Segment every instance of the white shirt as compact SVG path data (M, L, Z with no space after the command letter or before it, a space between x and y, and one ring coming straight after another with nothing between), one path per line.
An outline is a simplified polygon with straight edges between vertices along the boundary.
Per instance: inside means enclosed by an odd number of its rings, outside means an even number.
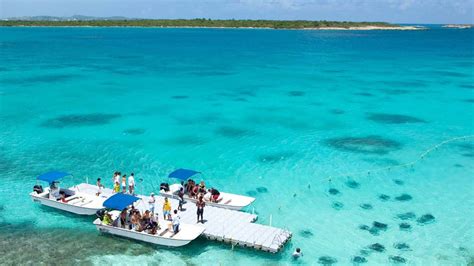
M114 179L114 183L120 183L120 175L115 175Z
M151 205L149 206L154 206L155 202L155 197L154 196L150 196L148 203Z
M134 186L135 185L134 178L133 176L129 176L128 181L129 186Z
M179 225L180 223L180 217L178 214L174 216L172 220L172 224L175 225Z

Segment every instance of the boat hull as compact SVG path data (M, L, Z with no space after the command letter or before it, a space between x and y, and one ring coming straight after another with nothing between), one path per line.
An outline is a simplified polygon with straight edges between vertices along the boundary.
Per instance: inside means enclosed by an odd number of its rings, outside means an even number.
M103 225L97 218L94 222L98 231L104 233L118 236L132 239L153 244L158 245L172 247L178 247L183 246L189 243L200 235L202 231L191 239L174 239L165 237L161 237L158 235L153 235L141 232L138 232L122 228L110 226L111 225Z
M239 211L248 206L254 201L254 198L247 197L238 195L243 198L244 197L249 199L246 202L241 205L235 205L218 203L207 201L205 201L206 205L215 207L227 209L231 210L235 210ZM160 195L164 197L168 197L176 199L180 199L178 197L175 193L169 192L164 192L164 190L160 191ZM197 199L192 198L185 196L184 200L188 202L196 203ZM226 194L229 195L231 194Z
M103 209L103 207L101 208L94 208L77 206L65 203L47 198L42 197L37 194L33 193L30 193L31 197L33 201L41 204L42 205L57 209L68 212L80 215L88 216L91 215L95 215L98 210Z

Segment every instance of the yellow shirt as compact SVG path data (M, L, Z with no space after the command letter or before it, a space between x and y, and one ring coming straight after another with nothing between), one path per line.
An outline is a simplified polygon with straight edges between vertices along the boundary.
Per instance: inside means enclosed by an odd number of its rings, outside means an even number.
M166 202L165 202L163 206L163 210L166 211L171 211L171 206L169 202L170 201Z

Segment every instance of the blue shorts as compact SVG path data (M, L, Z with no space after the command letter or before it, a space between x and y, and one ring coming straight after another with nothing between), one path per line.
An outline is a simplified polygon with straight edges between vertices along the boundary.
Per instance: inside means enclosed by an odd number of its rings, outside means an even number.
M170 215L170 212L168 211L163 211L163 215L165 216Z

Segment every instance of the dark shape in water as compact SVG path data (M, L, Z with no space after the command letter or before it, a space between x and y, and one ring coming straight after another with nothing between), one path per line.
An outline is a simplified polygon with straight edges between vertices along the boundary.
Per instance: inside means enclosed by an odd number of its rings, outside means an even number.
M366 231L370 230L370 227L367 225L360 225L357 227L361 230L366 230Z
M342 209L344 206L344 204L340 202L336 201L337 202L333 202L331 206L332 206L333 209L338 210Z
M359 256L355 256L350 260L355 264L360 264L367 263L367 259L365 257Z
M470 157L470 158L474 157L474 153L463 153L462 156L466 157Z
M390 198L391 197L385 194L381 194L377 197L382 201L388 201Z
M348 137L334 138L324 141L325 144L333 148L345 151L353 152L357 153L374 154L386 154L391 151L397 150L402 146L399 142L381 137L380 136L372 135L373 136L359 137Z
M375 96L371 93L365 92L358 92L354 94L357 95L366 97L370 97Z
M345 111L340 109L331 109L330 111L331 113L336 115L340 115L345 113Z
M373 223L373 227L379 229L377 230L381 230L386 231L388 227L388 225L380 222L374 221Z
M337 259L334 258L329 256L321 256L323 257L319 257L318 262L319 264L326 265L331 265L337 263Z
M301 230L299 231L299 235L305 238L308 238L313 237L314 234L313 233L310 229L304 229L306 230Z
M396 124L415 123L425 123L427 122L423 120L418 118L406 115L391 114L379 113L371 113L367 115L367 119L371 120L378 123L391 124Z
M406 259L400 256L390 256L389 258L390 262L395 263L406 263Z
M411 225L408 223L400 223L399 225L399 229L403 231L410 231L411 229Z
M360 252L361 255L366 256L370 255L370 251L366 249L361 249Z
M412 196L408 194L405 194L405 193L401 195L394 198L398 201L408 201L412 200Z
M377 243L370 245L368 248L374 251L379 252L383 252L385 251L385 247L382 245L378 243Z
M393 182L398 185L402 185L405 183L403 181L398 179L394 179Z
M330 188L332 189L329 189L329 193L332 195L339 195L340 193L340 191L334 188Z
M379 229L375 227L371 227L368 231L369 231L369 233L375 236L379 235L380 230Z
M198 71L190 72L190 74L198 76L206 77L207 76L222 76L233 75L234 73L235 72L225 71L221 71L205 70L202 70Z
M435 217L433 215L429 214L425 214L423 215L417 219L417 223L421 224L419 225L424 225L432 223L435 221Z
M34 76L29 77L17 78L13 78L0 80L0 84L3 83L10 83L14 85L20 84L25 85L33 85L39 83L52 83L63 82L76 78L80 77L79 75L57 74L50 74L46 75Z
M386 89L384 90L380 90L384 93L390 95L400 95L412 93L408 90L400 89Z
M104 125L110 123L114 119L121 117L121 115L115 114L91 113L93 114L76 114L59 116L55 118L44 121L41 126L45 127L54 128L60 128L82 126L89 126Z
M295 153L291 152L279 152L279 153L260 155L259 158L258 158L260 162L267 163L276 163L284 160L290 157Z
M454 164L454 167L460 168L465 167L463 165L459 164Z
M189 98L189 96L183 95L174 95L176 96L172 96L171 98L176 99L185 99Z
M254 197L257 195L257 192L253 190L250 190L245 193L248 195Z
M268 191L269 190L265 187L258 187L256 188L257 192L262 193L267 193Z
M362 209L369 210L373 209L373 206L371 204L365 203L363 204L360 205L360 206Z
M403 250L404 251L408 251L410 250L410 246L408 244L404 243L395 243L394 246L395 249Z
M142 128L129 128L131 129L127 129L123 131L123 134L128 135L139 135L144 134L146 130Z
M303 91L291 91L290 90L289 95L295 97L304 96L305 94L305 92Z
M348 186L350 188L354 189L358 189L360 187L360 183L357 182L353 180L349 180L345 182L346 186Z
M247 130L229 126L223 126L216 129L216 133L222 136L232 138L239 138L249 134L249 130L248 132Z
M468 99L464 100L465 102L470 103L474 103L474 99Z
M397 217L402 220L412 220L412 219L416 218L416 214L412 212L405 212L407 213L398 214Z

